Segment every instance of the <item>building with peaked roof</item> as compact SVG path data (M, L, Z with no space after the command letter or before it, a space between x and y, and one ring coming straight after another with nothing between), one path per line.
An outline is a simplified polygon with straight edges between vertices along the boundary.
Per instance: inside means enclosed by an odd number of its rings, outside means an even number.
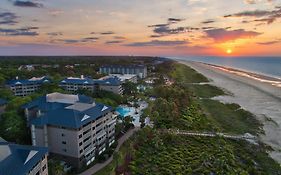
M102 74L132 74L136 75L140 78L146 78L147 76L147 66L143 65L106 65L99 68L99 72Z
M44 76L42 77L38 77L40 78L35 77L28 79L18 79L18 77L16 77L16 79L8 81L7 80L6 86L12 90L14 94L14 95L19 96L24 96L29 95L35 92L40 88L42 84L47 83L48 83L51 81L48 77Z
M92 79L88 77L84 77L83 74L80 78L70 77L63 79L59 84L59 86L68 91L72 92L76 92L79 90L84 89L88 90L92 92L99 90L103 90L112 92L117 94L121 94L123 93L122 84L121 80L117 77L109 77L98 79Z
M112 107L95 102L92 98L82 95L72 95L56 93L51 93L23 106L25 110L25 115L30 126L32 138L32 144L35 146L45 146L49 148L49 152L54 154L75 167L80 167L86 164L87 165L94 161L96 156L105 151L108 146L112 145L115 141L115 127L117 115L114 114Z
M130 82L135 83L137 83L138 77L137 79L137 75L131 74L111 74L109 75L102 78L102 79L110 77L115 77L119 79L122 83Z
M10 143L7 142L1 138L0 139L0 174L3 175L48 175L48 171L47 158L48 151L47 148L41 147L27 146Z

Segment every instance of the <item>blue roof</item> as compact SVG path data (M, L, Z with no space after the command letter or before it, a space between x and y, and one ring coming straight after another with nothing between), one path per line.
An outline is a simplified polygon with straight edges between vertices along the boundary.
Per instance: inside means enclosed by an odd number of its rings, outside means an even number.
M113 108L99 103L96 103L93 107L82 112L77 110L64 108L54 110L42 115L41 117L33 119L30 124L34 124L36 126L42 126L47 124L57 126L72 128L79 128L88 123L95 120L108 112L113 110Z
M66 78L61 81L60 84L74 84L89 85L93 85L95 83L93 79L87 77L85 78Z
M0 98L0 105L3 105L7 104L7 100Z
M38 84L49 83L51 80L47 77L40 77L42 78L38 78L24 79L16 79L7 81L6 84L10 86L21 85L27 85Z
M30 124L33 124L37 126L48 125L52 125L64 127L75 128L79 128L88 122L93 121L107 113L113 110L113 108L109 106L104 105L100 103L95 103L92 98L84 95L68 95L56 93L53 93L53 96L49 98L55 97L55 95L60 96L57 101L55 100L52 102L48 101L46 96L41 97L29 103L22 106L24 108L30 109L31 108L40 109L42 114L41 116L30 120ZM63 97L67 98L69 96L76 97L79 99L70 102L66 100L65 102L62 98ZM47 94L50 96L51 94Z
M0 141L0 161L1 159L0 166L0 174L3 175L17 175L26 174L31 170L32 170L35 165L47 154L48 150L47 148L41 147L27 146L23 145L19 145L2 141Z
M101 85L107 85L116 86L121 85L122 82L121 81L118 77L109 77L105 79L98 79L100 80L88 78L67 78L63 79L60 83L61 85L66 84L72 84L89 85L96 85L94 84Z

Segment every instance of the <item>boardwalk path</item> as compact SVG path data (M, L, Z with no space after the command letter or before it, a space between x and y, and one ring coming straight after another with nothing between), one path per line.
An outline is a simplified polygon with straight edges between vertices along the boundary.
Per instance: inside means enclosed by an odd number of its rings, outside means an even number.
M98 163L93 166L90 168L79 174L80 175L92 175L102 169L110 163L111 163L113 159L113 154L108 160L102 163ZM131 137L136 131L140 129L139 127L134 127L136 128L132 129L129 131L118 140L118 145L115 150L115 152L118 152L123 143Z
M258 142L258 141L257 137L252 135L248 133L243 135L232 135L223 133L219 133L201 132L184 131L182 130L161 130L160 132L166 133L170 133L180 135L198 136L207 137L221 137L229 139L240 140L244 140L249 142L253 144L257 144Z

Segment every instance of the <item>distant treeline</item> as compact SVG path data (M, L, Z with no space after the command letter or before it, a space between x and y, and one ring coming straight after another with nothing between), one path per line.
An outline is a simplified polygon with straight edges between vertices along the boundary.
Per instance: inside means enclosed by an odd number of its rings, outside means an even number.
M162 60L166 60L166 58L157 57L137 56L0 56L0 65L3 66L16 65L37 64L59 64L63 65L76 64L93 64L97 65L112 64L120 64L124 65L129 64L149 64L153 62L153 61Z

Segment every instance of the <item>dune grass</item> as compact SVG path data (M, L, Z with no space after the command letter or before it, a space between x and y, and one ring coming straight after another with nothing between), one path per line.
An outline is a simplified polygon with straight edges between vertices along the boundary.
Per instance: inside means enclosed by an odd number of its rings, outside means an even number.
M219 88L218 87L207 84L202 85L193 84L185 86L196 96L200 98L211 98L216 96L225 95L225 92Z
M237 134L239 134L250 133L255 135L258 133L262 132L262 124L256 119L254 115L249 112L242 109L239 105L235 104L224 104L218 101L209 99L204 99L199 101L203 110L207 115L210 121L211 121L217 126L221 129L222 132Z
M173 65L173 69L174 70L170 71L170 76L174 79L175 79L177 83L196 83L209 82L208 79L201 74L197 72L193 69L185 65L177 63L174 63Z

